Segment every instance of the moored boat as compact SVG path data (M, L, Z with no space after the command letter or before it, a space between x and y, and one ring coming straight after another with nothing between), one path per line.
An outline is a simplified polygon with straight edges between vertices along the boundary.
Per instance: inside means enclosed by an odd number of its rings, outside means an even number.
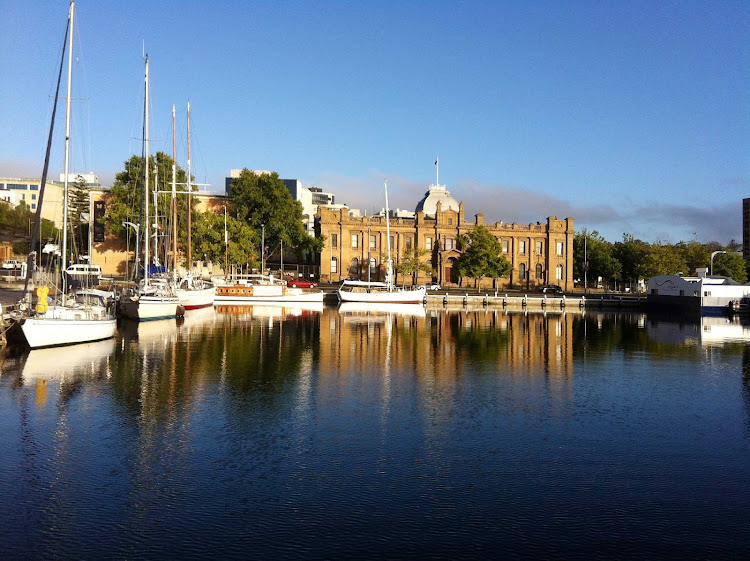
M312 291L290 287L283 281L276 279L269 275L262 275L258 274L217 283L215 302L249 303L262 302L323 302L324 294L321 290Z

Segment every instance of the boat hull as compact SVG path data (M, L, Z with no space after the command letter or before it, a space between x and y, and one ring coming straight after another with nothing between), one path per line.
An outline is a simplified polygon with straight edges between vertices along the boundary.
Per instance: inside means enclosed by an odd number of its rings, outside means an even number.
M323 302L324 294L321 290L320 292L314 292L295 294L263 295L217 295L215 298L215 303L251 304L263 302L273 303L314 302Z
M376 292L352 292L339 289L337 293L340 302L365 303L412 304L422 303L426 295L426 290L422 289L412 290L399 290Z
M147 321L161 319L168 319L178 317L184 309L180 302L179 298L175 297L141 296L129 296L120 300L119 306L121 315L127 318L139 321Z
M216 292L215 287L211 286L210 288L196 289L176 289L175 294L179 299L185 310L190 310L213 306Z
M116 319L112 317L101 319L93 319L77 318L72 314L68 317L52 317L38 316L19 319L11 327L8 332L8 340L13 346L25 345L32 349L50 347L72 345L103 340L114 337L116 330Z

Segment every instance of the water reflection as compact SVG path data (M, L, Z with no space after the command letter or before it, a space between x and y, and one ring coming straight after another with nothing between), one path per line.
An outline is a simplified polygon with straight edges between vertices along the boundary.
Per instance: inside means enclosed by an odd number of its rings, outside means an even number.
M11 557L91 558L132 555L177 557L280 557L292 550L297 557L394 557L431 551L439 558L491 552L497 543L512 544L519 558L587 557L586 542L612 543L611 558L643 536L643 551L666 535L665 524L689 528L717 548L728 535L747 535L748 493L737 487L750 473L742 452L750 408L750 358L747 323L709 318L693 323L639 314L517 313L492 310L426 310L422 307L336 307L222 306L190 312L183 320L120 324L118 338L101 344L39 351L5 359L0 370L0 474L0 491L12 499L0 505L1 518L10 521L0 546ZM701 494L700 524L679 514L693 512L690 494ZM729 458L734 462L717 484L710 479ZM671 546L686 549L681 532ZM658 509L643 498L658 496Z

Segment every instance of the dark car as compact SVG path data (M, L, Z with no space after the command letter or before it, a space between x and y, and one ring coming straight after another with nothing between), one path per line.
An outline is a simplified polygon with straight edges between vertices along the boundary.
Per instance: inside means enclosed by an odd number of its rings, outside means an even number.
M563 294L563 292L562 288L558 285L546 285L541 289L542 293L549 294Z
M287 285L291 287L298 288L296 287L303 288L314 288L318 285L315 282L306 280L302 278L295 279L287 279Z

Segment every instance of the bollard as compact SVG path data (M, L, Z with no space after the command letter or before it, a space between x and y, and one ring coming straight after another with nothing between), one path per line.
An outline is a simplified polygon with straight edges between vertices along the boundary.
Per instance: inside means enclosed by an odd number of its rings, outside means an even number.
M547 301L547 297L546 294L545 294L541 303L541 305L543 309L546 308Z
M527 305L527 295L525 294L523 299L522 302L522 306L524 309Z
M447 306L448 302L448 298L447 294L446 294L443 299L443 305L446 306Z
M485 294L483 300L483 306L487 307L488 305L488 298L487 294Z
M468 303L468 293L466 293L463 300L463 304L465 307Z

